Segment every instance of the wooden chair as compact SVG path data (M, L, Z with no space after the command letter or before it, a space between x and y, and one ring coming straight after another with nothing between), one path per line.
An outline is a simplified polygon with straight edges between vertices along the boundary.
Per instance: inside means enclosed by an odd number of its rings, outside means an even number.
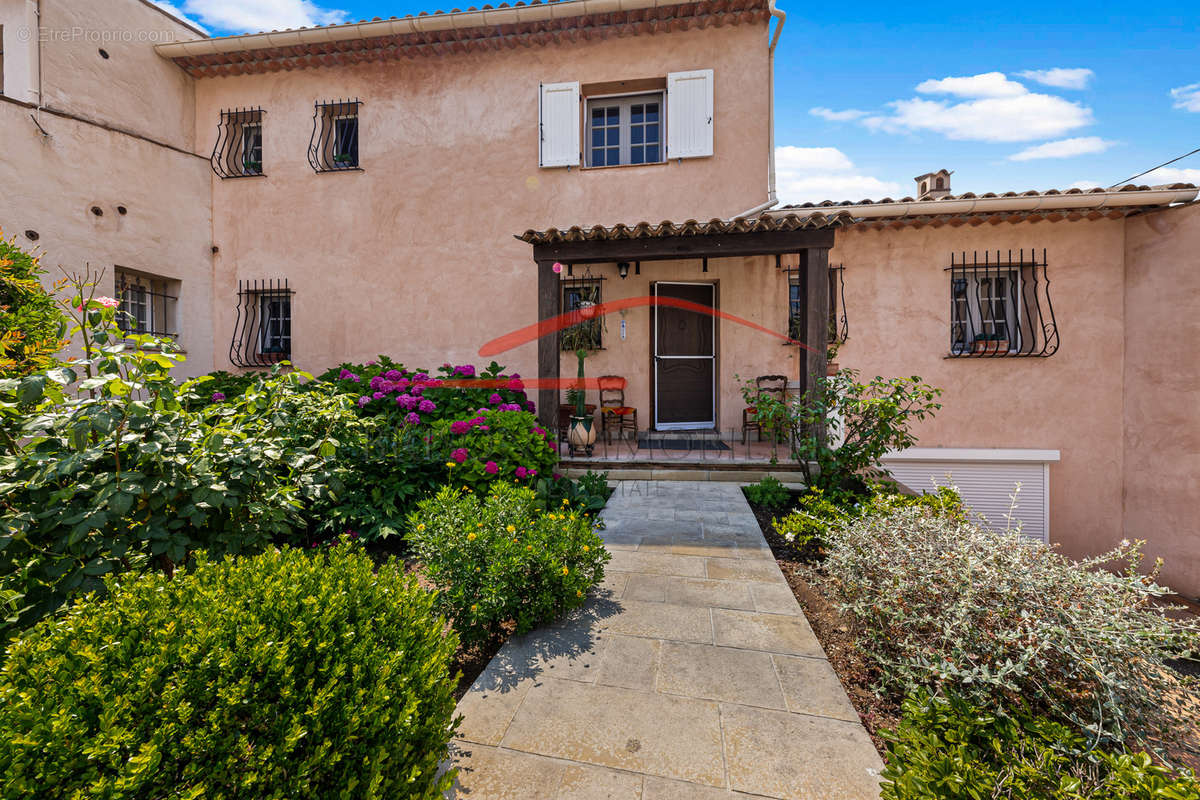
M781 402L786 402L788 378L783 375L766 375L755 378L755 384L758 391L776 395ZM762 423L758 420L755 406L748 406L743 411L742 436L742 443L746 444L749 431L753 430L757 432L758 440L762 441Z
M611 444L611 432L616 429L619 439L625 430L631 431L635 439L638 431L637 409L626 405L624 393L628 381L624 377L610 375L598 377L597 382L599 388L601 427L601 432L605 437L605 442Z

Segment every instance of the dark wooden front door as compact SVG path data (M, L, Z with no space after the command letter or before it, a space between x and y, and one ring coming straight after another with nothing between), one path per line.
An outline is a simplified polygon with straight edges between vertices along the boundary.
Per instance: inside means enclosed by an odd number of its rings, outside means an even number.
M655 427L659 430L679 430L713 428L715 424L715 373L716 319L712 314L660 305L656 305L653 339L655 410ZM657 282L654 286L654 296L661 298L675 298L715 309L715 289L714 284Z

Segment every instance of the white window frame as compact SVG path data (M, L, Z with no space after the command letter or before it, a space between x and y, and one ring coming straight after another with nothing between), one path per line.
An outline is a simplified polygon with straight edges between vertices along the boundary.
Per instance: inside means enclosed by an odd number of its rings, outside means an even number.
M584 162L586 167L617 166L640 166L650 164L660 164L666 162L666 94L661 89L642 93L590 96L585 98L584 123ZM618 164L608 164L596 164L593 160L593 108L611 108L615 106L619 109L618 129ZM645 138L641 144L632 143L632 132L635 125L632 121L632 110L635 105L644 105L651 103L658 103L658 119L656 123L636 123L644 129L649 124L658 124L657 142L658 158L635 163L631 161L633 147L646 147ZM612 150L612 146L606 143L599 149Z
M1020 267L1002 268L981 274L952 274L951 312L952 352L956 354L970 354L975 343L967 337L996 334L997 322L1004 324L1005 339L1008 343L1007 352L1019 352L1022 333L1021 300L1024 290ZM965 297L954 295L954 280L966 280ZM963 344L959 345L953 342L953 333L960 324L963 329ZM997 277L1006 281L1005 289L999 295L995 291ZM996 315L997 304L1004 304L1003 319Z
M291 297L274 294L262 293L258 300L260 313L258 337L258 350L260 355L291 352L291 335L290 331L292 319ZM282 313L276 314L271 304L280 304ZM287 327L287 333L283 331L284 322ZM278 341L278 346L272 346Z
M263 128L261 120L242 124L240 133L241 137L241 164L243 173L249 175L258 175L263 173ZM245 165L247 161L256 161L259 165L258 170L252 170Z

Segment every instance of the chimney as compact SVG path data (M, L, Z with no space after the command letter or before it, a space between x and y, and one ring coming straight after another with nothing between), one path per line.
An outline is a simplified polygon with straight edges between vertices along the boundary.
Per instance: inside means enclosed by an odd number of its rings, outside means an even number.
M928 173L918 176L914 179L917 184L917 200L934 200L946 197L951 194L950 179L952 172L944 169L934 172Z

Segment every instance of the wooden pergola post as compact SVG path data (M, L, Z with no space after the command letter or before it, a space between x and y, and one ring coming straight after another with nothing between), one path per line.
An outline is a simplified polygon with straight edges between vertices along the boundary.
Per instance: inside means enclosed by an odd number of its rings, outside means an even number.
M537 260L538 290L537 308L539 331L538 346L538 372L539 386L537 396L538 419L546 429L555 429L558 424L559 393L557 388L560 371L559 338L552 322L559 313L559 276L553 271L554 260Z
M805 342L808 346L802 374L803 389L807 390L815 386L816 380L826 375L828 359L829 321L829 300L830 292L829 281L828 248L809 248L803 252L805 271L805 287L806 321Z

